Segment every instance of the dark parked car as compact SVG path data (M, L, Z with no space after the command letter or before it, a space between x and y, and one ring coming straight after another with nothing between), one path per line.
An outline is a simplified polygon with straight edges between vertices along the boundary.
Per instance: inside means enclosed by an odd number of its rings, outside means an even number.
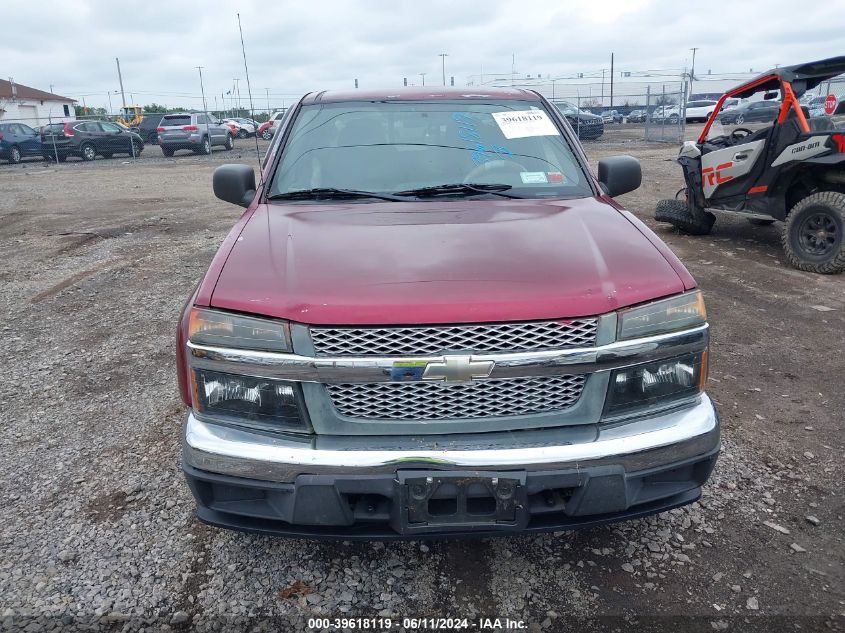
M57 160L63 162L70 156L77 156L86 161L94 160L98 154L108 159L115 154L140 155L144 147L143 141L138 134L111 122L103 121L75 121L71 122L50 124L41 129L41 150L45 160Z
M41 138L38 132L25 124L17 123L0 123L0 159L6 159L11 163L19 163L25 156L41 156Z
M744 103L735 108L723 111L719 117L719 121L724 124L740 124L753 121L761 122L771 122L776 119L781 105L780 101L774 100L758 101Z
M579 139L596 139L602 136L604 131L604 123L602 117L585 111L568 102L561 101L554 104L566 118L577 134Z
M646 117L646 112L643 110L632 110L627 116L627 121L631 123L641 123L645 121Z
M164 115L161 113L145 113L143 118L139 126L132 130L140 135L143 141L148 144L154 144L158 143L158 135L157 130Z

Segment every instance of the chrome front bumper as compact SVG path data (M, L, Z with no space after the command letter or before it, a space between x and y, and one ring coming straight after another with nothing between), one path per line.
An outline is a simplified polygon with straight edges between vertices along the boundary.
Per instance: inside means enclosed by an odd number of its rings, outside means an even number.
M299 475L369 475L391 473L400 469L422 467L433 470L511 470L538 471L588 468L607 465L620 467L629 473L667 466L717 451L720 445L719 419L709 398L702 394L696 404L627 422L610 425L593 424L506 434L500 445L486 433L464 441L454 441L442 436L429 436L423 439L395 437L363 438L303 438L274 436L202 421L189 412L184 428L183 460L187 466L206 472L273 482L294 482Z

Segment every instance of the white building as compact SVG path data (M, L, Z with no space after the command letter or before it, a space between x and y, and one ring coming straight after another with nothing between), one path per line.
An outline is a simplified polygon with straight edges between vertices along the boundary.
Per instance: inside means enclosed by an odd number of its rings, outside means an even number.
M75 120L74 99L58 95L6 80L0 79L0 121L16 121L36 128L45 125L50 122L61 122Z

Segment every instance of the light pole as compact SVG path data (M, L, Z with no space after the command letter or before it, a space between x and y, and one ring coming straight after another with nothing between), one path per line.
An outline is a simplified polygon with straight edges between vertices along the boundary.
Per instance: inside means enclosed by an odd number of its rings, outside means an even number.
M425 86L425 77L426 73L420 73L420 75L422 79L422 86Z
M444 87L446 85L445 64L445 58L449 55L446 53L442 53L438 55L441 57L442 61L442 81Z
M204 86L202 72L202 66L195 67L198 69L201 87L201 92L203 104L203 110L205 115L206 129L206 134L208 138L209 148L209 155L213 152L212 147L211 138L209 130L209 119L208 115L206 99L204 93Z
M698 47L694 47L690 49L692 52L691 73L690 72L691 80L691 81L695 79L695 72L694 74L695 66L695 56L696 52L698 49Z

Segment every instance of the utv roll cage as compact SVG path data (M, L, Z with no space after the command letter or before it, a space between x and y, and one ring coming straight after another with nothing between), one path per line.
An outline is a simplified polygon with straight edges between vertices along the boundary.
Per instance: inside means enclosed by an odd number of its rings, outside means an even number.
M760 91L781 90L783 99L776 122L783 125L792 109L802 132L809 133L810 127L798 100L805 92L838 75L845 73L845 55L818 61L772 69L745 83L727 92L720 97L698 139L699 145L705 141L713 123L717 120L726 99L731 98L746 98Z

